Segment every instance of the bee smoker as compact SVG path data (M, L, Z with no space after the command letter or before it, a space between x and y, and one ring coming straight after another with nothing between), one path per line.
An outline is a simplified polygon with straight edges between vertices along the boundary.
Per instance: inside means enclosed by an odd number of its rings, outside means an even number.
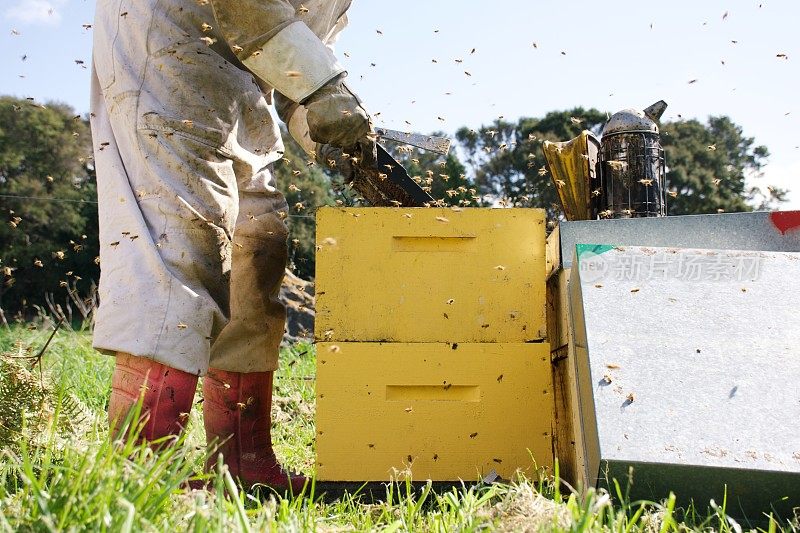
M601 139L601 153L600 194L597 200L597 213L603 218L657 217L666 215L666 178L664 150L661 145L657 122L668 105L662 100L641 111L628 109L615 113L603 127Z

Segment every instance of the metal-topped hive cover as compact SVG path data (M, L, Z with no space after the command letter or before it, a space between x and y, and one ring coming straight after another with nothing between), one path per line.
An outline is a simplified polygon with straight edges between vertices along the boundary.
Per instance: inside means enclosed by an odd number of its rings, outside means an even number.
M625 109L614 114L605 125L602 132L602 136L612 135L624 133L650 133L659 134L659 129L656 123L668 105L662 100L641 111L633 109Z

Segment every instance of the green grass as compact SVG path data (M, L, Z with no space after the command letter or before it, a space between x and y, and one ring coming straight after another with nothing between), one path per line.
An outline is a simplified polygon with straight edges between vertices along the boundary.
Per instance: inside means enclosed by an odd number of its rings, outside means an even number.
M108 441L105 417L113 360L92 350L89 334L63 329L56 334L39 367L26 371L32 360L18 358L35 355L47 341L51 327L0 329L1 372L0 377L0 422L20 426L0 435L0 531L294 531L303 530L338 531L467 531L488 530L519 531L636 531L661 532L685 530L739 531L740 526L725 513L724 505L705 512L679 512L671 495L662 502L631 502L594 490L582 496L561 493L551 479L518 480L513 483L458 488L436 494L428 486L415 493L407 480L387 487L384 502L365 503L350 495L328 504L309 497L289 499L256 496L242 492L221 464L206 477L211 490L187 490L184 482L199 473L206 455L200 410L194 409L188 430L179 444L155 455L147 446L114 443ZM315 356L313 345L299 345L284 351L275 389L273 437L277 454L289 468L313 473ZM771 521L763 531L800 531L797 521L791 523ZM14 398L2 398L2 392L14 389Z

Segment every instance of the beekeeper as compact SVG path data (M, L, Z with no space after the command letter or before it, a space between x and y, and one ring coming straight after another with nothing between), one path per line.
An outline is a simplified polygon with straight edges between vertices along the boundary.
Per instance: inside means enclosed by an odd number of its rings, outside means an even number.
M284 154L276 114L285 122L294 138L309 152L342 158L340 167L356 160L375 160L375 144L369 115L344 82L345 73L330 46L345 24L350 0L191 0L97 0L95 24L91 112L99 202L101 278L93 346L116 357L109 411L113 429L143 392L146 420L142 437L151 441L178 433L192 405L198 377L203 375L204 423L209 442L221 442L225 463L244 485L265 484L277 489L301 491L306 478L287 474L277 462L271 446L270 417L273 378L285 324L285 309L277 299L287 259L287 203L275 183L271 165Z

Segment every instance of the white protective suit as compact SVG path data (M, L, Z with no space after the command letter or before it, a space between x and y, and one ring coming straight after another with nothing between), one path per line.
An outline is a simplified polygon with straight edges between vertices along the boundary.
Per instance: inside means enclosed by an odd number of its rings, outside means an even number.
M284 153L273 103L273 87L294 102L300 102L343 71L329 47L346 23L347 0L217 0L97 0L91 98L91 117L98 181L101 276L93 346L107 353L123 352L148 358L189 373L204 375L209 366L233 372L259 372L276 370L278 349L285 326L285 311L277 298L287 259L286 201L276 186L270 167ZM301 105L290 121L290 131L307 150L312 149Z

